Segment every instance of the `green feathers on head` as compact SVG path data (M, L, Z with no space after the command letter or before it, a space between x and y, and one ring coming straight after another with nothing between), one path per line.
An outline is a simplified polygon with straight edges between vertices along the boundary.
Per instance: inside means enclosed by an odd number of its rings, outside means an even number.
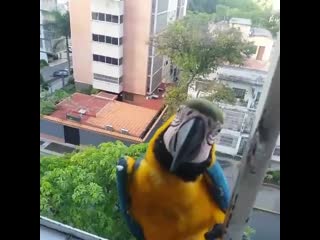
M204 99L191 99L193 100L189 100L184 104L187 106L198 111L203 114L208 116L212 118L213 120L218 121L222 124L223 122L223 114L222 112L216 105L209 101Z

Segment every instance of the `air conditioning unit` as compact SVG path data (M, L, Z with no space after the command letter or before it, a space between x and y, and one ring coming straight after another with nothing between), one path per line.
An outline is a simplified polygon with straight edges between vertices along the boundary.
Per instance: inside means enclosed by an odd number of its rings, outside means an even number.
M82 109L82 108L77 112L81 115L83 115L87 112L86 109Z
M127 135L129 135L129 131L126 129L121 129L121 133Z
M106 125L105 128L107 131L113 131L114 130L112 125Z

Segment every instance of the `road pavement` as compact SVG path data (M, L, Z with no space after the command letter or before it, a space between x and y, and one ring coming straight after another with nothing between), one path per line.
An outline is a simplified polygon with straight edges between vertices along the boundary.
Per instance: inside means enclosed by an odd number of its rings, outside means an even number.
M48 66L41 69L40 71L45 81L51 81L61 78L59 77L54 77L52 76L55 71L67 69L68 67L68 63L66 62L62 63L61 63L54 66Z

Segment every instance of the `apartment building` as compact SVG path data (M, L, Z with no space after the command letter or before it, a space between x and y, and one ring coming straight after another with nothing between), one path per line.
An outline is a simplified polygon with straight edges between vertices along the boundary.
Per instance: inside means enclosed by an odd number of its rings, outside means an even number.
M134 1L126 0L81 0L83 1L70 0L69 5L71 25L71 32L73 51L73 64L75 81L77 88L86 88L90 86L97 89L112 93L116 93L126 101L131 101L151 95L161 84L163 77L170 69L168 60L156 55L155 49L149 44L151 37L163 31L169 23L186 15L187 0L138 0Z
M44 25L45 21L50 19L50 12L54 10L57 10L57 0L40 0L40 60L42 59L48 62L48 53L52 53L52 39L54 36L53 32Z

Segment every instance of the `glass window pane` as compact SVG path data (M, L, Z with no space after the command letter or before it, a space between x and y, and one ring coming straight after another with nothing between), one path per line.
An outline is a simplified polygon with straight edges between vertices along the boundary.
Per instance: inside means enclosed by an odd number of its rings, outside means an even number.
M106 57L106 63L112 64L110 63L112 62L110 57Z
M98 41L98 35L96 34L92 34L92 40L94 41Z
M106 43L111 43L111 37L106 36Z
M99 59L98 55L94 54L93 55L93 61L99 61Z
M119 19L118 21L118 16L112 15L112 22L114 23L118 23Z
M94 20L98 20L98 13L96 12L92 12L92 19Z
M112 44L117 45L118 45L118 38L112 38Z
M105 21L105 14L101 13L99 13L99 20L101 21Z
M103 62L105 63L106 61L106 57L105 56L101 56L100 54L99 59L100 60L98 61Z
M110 14L106 14L106 20L107 22L111 22L111 15Z
M103 42L104 44L105 40L105 36L103 35L99 35L99 42Z

